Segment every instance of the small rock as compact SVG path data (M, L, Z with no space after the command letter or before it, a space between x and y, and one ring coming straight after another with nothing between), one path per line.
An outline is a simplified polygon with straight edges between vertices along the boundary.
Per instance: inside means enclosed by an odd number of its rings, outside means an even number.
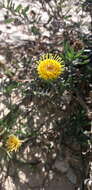
M68 171L69 167L69 165L66 161L56 160L55 164L55 168L62 172L62 173L66 173Z
M4 67L4 65L6 62L5 57L1 55L0 56L0 67Z
M72 169L69 169L68 174L67 172L67 177L72 184L76 184L77 182L77 178Z

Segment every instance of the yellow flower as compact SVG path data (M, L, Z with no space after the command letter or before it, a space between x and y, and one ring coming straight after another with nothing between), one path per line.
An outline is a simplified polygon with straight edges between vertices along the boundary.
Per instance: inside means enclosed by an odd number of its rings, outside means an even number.
M51 54L48 54L41 56L40 61L39 59L37 69L38 73L39 77L40 77L46 80L49 80L58 78L60 74L62 74L64 70L64 65L62 64L63 62L61 58L59 56L55 55L54 56Z
M9 152L16 151L17 151L17 149L21 146L22 142L19 138L14 135L10 135L8 139L7 140L6 145L7 149Z

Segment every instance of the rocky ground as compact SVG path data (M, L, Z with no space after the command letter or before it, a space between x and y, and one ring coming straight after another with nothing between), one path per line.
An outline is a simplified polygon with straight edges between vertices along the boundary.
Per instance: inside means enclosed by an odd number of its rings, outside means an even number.
M84 181L83 171L88 170L87 165L87 160L83 161L80 154L80 146L76 142L74 138L71 142L71 138L63 137L62 134L62 130L59 135L58 129L54 130L56 122L61 116L64 117L68 114L64 110L59 113L58 98L55 100L57 106L49 104L49 98L41 99L34 96L32 100L26 101L25 106L33 115L28 120L28 125L33 126L37 129L39 126L40 135L39 133L37 140L35 137L31 139L31 143L26 141L26 146L23 146L17 157L14 153L13 159L8 161L3 159L6 155L1 148L0 152L1 156L0 161L1 168L0 169L0 181L0 190L18 190L25 189L29 190L33 189L38 190L84 190L83 179ZM23 67L20 60L24 59L23 58L24 54L35 57L43 52L47 52L48 50L56 48L56 51L62 51L62 43L65 35L68 29L68 37L72 40L78 39L78 36L82 34L82 37L89 36L91 33L91 15L89 10L84 5L84 9L79 5L83 2L71 0L65 1L59 11L61 12L56 12L58 5L59 1L52 0L50 1L45 1L20 0L18 1L14 0L15 7L22 4L24 8L25 6L29 5L29 9L27 13L28 17L26 20L12 13L12 11L8 12L6 7L1 8L0 13L0 63L1 67L0 80L1 90L0 95L1 99L0 106L0 116L1 120L4 116L7 116L10 112L9 108L7 105L7 97L4 96L3 91L3 84L8 82L9 78L4 74L3 70L6 71L14 70L15 76L14 74L13 80L16 80L18 76L24 81L23 77L24 76L20 77L20 73L23 72ZM20 105L21 96L20 92L13 91L11 95L12 104ZM65 94L62 98L66 103L67 111L71 100L71 94ZM33 70L29 72L30 67L29 65L28 75L25 76L25 80L32 80L31 73ZM6 17L11 18L16 18L13 22L9 23L5 22ZM18 61L19 65L19 71L13 65L14 60ZM1 5L2 7L3 0L0 0ZM24 104L19 106L23 109ZM13 130L16 130L16 126L14 126ZM65 138L65 143L63 143L63 138ZM35 109L34 105L36 105L36 111ZM33 132L30 128L29 131ZM25 122L25 118L24 120L21 122ZM68 18L66 20L67 14ZM48 147L50 148L48 152ZM45 121L45 125L43 124ZM85 167L83 166L85 163ZM91 185L89 188L91 189Z

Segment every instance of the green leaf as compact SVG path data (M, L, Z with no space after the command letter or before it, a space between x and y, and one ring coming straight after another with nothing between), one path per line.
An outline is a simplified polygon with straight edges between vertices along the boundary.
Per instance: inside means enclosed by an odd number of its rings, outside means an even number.
M22 7L22 5L20 4L16 7L15 12L19 12L18 13L21 11Z
M64 19L67 19L72 17L72 15L67 15L69 16L64 16Z
M8 23L14 22L15 19L13 18L7 18L9 19L5 19L4 23L5 21L5 24L10 24Z
M39 33L39 29L37 27L33 26L32 26L31 30L33 34L34 33L36 35L40 34Z
M88 64L89 62L89 60L85 60L85 61L78 63L81 65Z
M74 55L75 54L71 54L73 53L68 51L67 54L67 55L70 59L71 61L73 59Z
M26 15L29 10L29 5L27 6L22 10L22 13L25 17Z

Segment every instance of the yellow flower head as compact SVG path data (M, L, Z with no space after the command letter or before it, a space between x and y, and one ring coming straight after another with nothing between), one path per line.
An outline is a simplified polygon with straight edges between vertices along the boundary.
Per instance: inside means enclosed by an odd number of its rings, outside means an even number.
M60 74L62 74L64 70L64 65L62 64L63 62L61 58L59 56L55 55L54 56L51 54L48 54L41 56L40 61L39 59L37 69L38 73L39 77L40 77L46 80L50 80L58 78Z
M6 143L7 150L10 152L14 151L18 151L16 150L21 146L22 142L19 138L14 135L10 135Z

